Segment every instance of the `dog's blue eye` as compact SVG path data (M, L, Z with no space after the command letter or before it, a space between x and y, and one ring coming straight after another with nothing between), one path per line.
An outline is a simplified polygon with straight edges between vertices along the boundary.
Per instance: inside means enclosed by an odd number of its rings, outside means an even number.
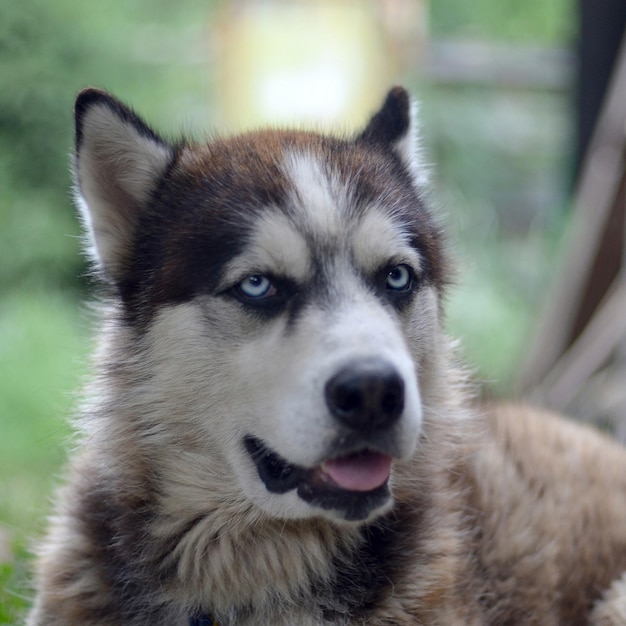
M386 288L395 291L405 291L409 290L412 284L412 275L411 271L407 265L402 264L395 267L388 272L386 279Z
M271 281L266 277L262 275L251 275L238 284L238 289L243 296L252 299L259 299L274 295L275 291L276 291Z

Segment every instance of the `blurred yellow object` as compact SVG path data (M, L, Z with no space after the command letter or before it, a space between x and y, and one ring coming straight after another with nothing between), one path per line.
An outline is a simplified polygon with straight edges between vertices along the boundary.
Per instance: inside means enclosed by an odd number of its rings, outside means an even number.
M347 128L359 124L376 108L388 87L400 79L397 55L389 31L389 16L398 16L397 6L417 6L421 0L390 0L377 2L365 0L229 0L222 2L215 24L218 106L222 123L235 130L249 127L284 123L300 125Z

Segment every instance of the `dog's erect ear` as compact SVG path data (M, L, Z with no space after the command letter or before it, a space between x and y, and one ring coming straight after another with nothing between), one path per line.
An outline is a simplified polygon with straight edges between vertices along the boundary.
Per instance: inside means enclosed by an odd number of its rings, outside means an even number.
M420 162L420 150L418 134L417 105L410 97L407 91L401 87L394 87L388 93L382 107L371 119L365 129L358 137L359 141L391 148L399 157L412 176L415 182L420 185L426 181L427 175L425 168Z
M128 108L110 95L100 90L86 89L78 95L75 105L75 181L79 206L91 240L91 251L95 261L106 278L114 282L119 279L126 263L141 211L145 206L159 179L174 158L174 149L158 136Z

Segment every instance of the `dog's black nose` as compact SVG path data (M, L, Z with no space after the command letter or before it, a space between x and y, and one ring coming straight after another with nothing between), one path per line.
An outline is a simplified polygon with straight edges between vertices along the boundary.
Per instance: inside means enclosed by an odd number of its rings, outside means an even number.
M352 429L366 431L389 428L398 420L404 408L404 381L395 368L387 362L378 358L372 358L351 363L340 370L325 385L325 396L327 405L332 415L342 423Z

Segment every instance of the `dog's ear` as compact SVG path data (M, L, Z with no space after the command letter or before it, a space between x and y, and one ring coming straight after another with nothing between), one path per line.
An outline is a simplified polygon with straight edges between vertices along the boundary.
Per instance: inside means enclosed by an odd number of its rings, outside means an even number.
M115 282L119 280L126 265L140 215L156 185L158 180L174 158L174 149L158 136L132 111L106 92L87 88L78 95L75 105L75 149L74 172L78 204L90 238L91 252L98 267L107 279Z
M418 132L417 109L417 103L411 99L407 91L402 87L396 86L389 91L381 108L370 120L368 124L358 137L357 141L384 147L394 151L412 176L415 182L420 185L426 181L427 175L426 169L420 161L420 150Z

